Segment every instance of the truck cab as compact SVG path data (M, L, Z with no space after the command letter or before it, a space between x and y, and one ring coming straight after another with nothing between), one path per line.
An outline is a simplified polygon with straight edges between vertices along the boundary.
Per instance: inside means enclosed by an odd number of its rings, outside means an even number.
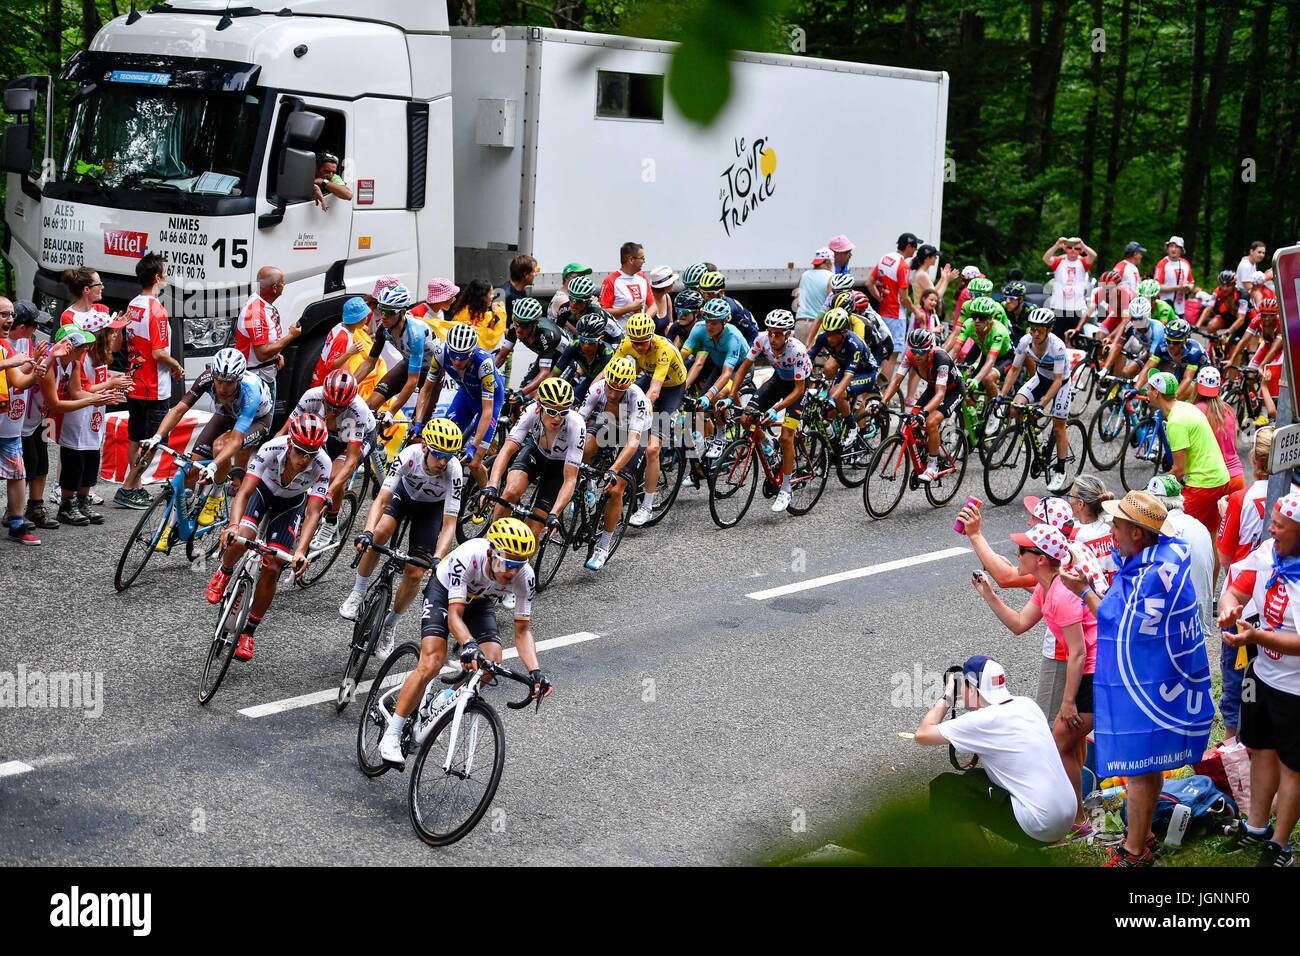
M133 268L145 251L163 254L170 275L163 301L172 317L174 350L192 379L216 350L234 342L233 324L256 286L257 268L271 264L283 270L287 286L277 305L283 326L302 321L301 361L285 363L279 396L293 396L304 386L321 339L337 319L346 296L369 292L380 275L396 275L414 289L420 273L452 274L451 136L451 70L445 6L389 0L288 0L277 13L230 6L223 0L182 0L116 19L104 26L89 49L70 58L61 75L71 96L65 132L56 140L51 129L53 83L49 77L23 76L5 88L6 127L1 165L8 173L3 254L15 273L17 292L57 317L70 299L59 278L64 269L85 264L101 273L108 305L120 309L139 291ZM355 194L352 203L327 197L327 209L313 200L318 155L327 151L340 159L339 173Z

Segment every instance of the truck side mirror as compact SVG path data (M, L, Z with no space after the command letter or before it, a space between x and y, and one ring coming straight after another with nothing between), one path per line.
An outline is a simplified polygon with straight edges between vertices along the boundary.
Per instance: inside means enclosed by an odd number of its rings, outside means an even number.
M34 90L23 88L11 88L4 91L3 109L8 114L30 114L34 111L37 100L37 94Z
M35 127L33 121L37 100L36 90L22 88L9 88L4 91L3 105L6 113L18 116L18 121L4 127L3 150L0 154L0 170L23 174L31 172L35 147Z
M324 130L325 124L324 116L306 111L297 111L286 118L275 190L277 196L284 201L305 201L313 198L313 188L317 165L315 146Z

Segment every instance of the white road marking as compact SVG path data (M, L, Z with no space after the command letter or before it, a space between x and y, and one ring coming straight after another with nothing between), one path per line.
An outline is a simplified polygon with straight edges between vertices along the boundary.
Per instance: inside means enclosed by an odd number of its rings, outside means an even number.
M337 700L338 688L334 688L240 709L237 713L250 718L260 718L287 711L326 702L333 702ZM536 642L535 649L540 652L598 639L600 634L589 632L576 632L569 634ZM356 699L363 701L374 681L363 681L356 689ZM409 672L389 675L385 682L390 686L406 677ZM503 660L510 660L519 657L516 648L507 648L503 654ZM453 668L445 667L443 672L450 672Z
M0 763L0 778L18 775L29 772L35 769L32 765L16 760Z
M755 600L765 600L858 578L871 576L969 553L970 549L965 547L953 547L945 549L815 578L746 594L745 597Z

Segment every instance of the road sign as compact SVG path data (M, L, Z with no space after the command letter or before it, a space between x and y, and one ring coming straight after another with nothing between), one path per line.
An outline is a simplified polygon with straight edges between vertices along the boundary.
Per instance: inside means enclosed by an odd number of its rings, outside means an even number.
M1300 245L1277 249L1274 256L1274 286L1280 306L1284 333L1284 345L1286 382L1294 396L1296 389L1296 373L1297 363L1300 359Z
M1269 465L1270 475L1289 469L1300 467L1300 424L1291 424L1277 429L1272 444Z

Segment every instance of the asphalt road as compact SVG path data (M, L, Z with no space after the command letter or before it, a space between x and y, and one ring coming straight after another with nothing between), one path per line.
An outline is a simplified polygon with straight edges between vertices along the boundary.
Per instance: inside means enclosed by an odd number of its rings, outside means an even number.
M342 558L323 583L306 593L283 588L258 634L256 660L233 666L213 703L200 708L194 696L214 614L201 595L208 571L191 569L179 554L150 563L133 589L119 596L110 583L118 552L137 513L106 506L103 526L50 531L40 549L1 544L0 591L10 597L0 639L0 671L82 671L103 679L98 716L77 708L0 707L0 856L10 862L105 864L729 864L814 850L832 839L839 819L892 792L916 787L947 766L945 753L905 740L932 699L935 676L972 653L992 653L1007 665L1014 692L1033 693L1040 643L1038 632L1017 638L1004 631L968 584L977 562L951 528L956 504L981 488L974 468L950 510L932 510L918 490L883 522L866 516L860 492L831 481L809 516L772 515L761 496L739 527L721 532L710 522L705 491L685 491L663 525L630 533L603 573L591 575L572 556L534 609L538 640L591 631L597 638L543 651L542 662L558 689L538 712L501 710L508 740L505 770L491 813L461 844L435 851L417 840L408 818L405 774L366 779L355 766L356 702L340 717L328 702L252 718L240 710L337 687L351 626L336 615L352 577ZM755 592L905 559L918 563L767 598ZM1007 534L1025 524L1022 508L991 509L985 532L1011 554ZM513 686L488 692L499 705L518 692ZM404 619L404 634L417 636L417 613Z

